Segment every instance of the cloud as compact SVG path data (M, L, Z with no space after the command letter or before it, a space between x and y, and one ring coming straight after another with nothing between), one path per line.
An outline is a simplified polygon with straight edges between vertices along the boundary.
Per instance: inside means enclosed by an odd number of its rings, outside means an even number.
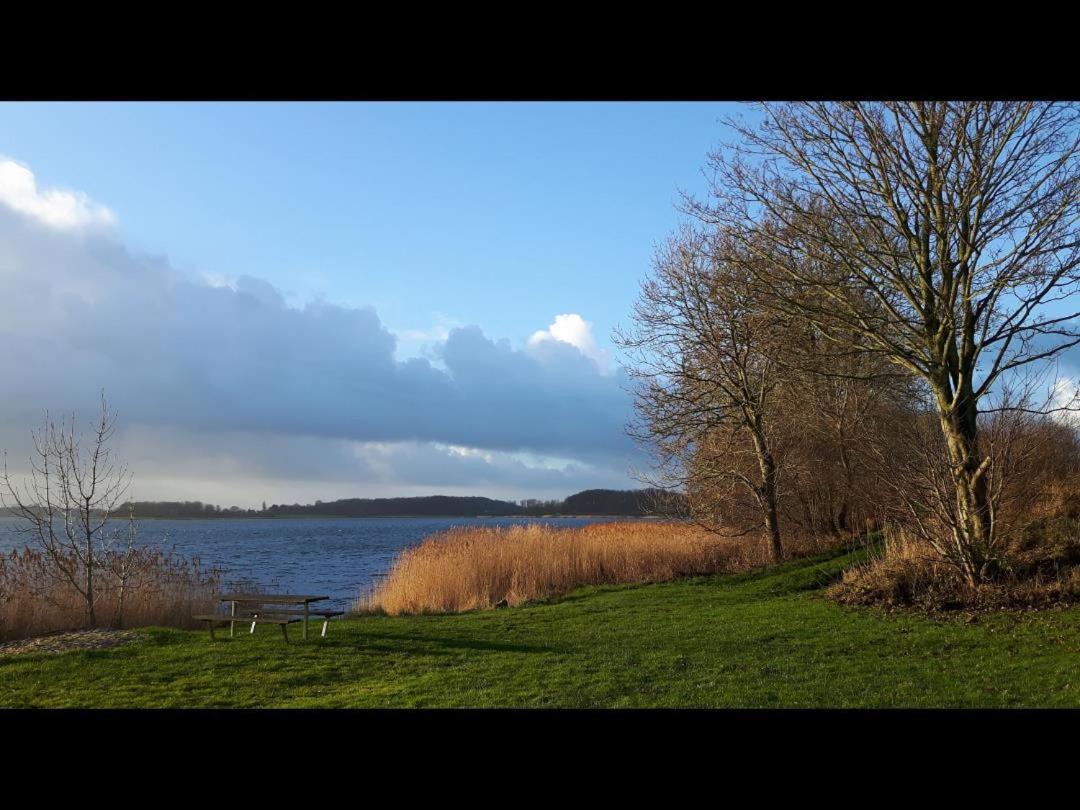
M59 189L39 190L34 176L30 169L10 159L0 158L0 202L51 227L65 229L114 225L116 221L114 213L106 207L94 202L81 192Z
M38 192L32 173L17 164L6 164L0 200L0 334L5 395L0 401L0 447L18 448L44 408L93 415L101 388L136 441L127 443L135 472L148 480L198 482L210 489L201 499L226 500L214 488L237 488L239 479L327 482L326 474L350 488L384 480L396 486L533 486L546 490L622 480L634 447L623 432L630 406L624 371L601 373L589 325L578 315L560 315L544 334L519 350L471 325L433 333L436 362L424 356L397 360L398 338L386 328L373 308L345 307L319 300L295 308L267 281L252 276L192 278L178 272L165 257L139 254L125 246L113 228L84 227L111 221L111 213L75 192ZM569 459L576 467L552 465L552 458ZM153 491L143 497L167 497L169 492Z
M1052 383L1048 398L1047 408L1051 413L1052 417L1063 424L1076 429L1080 429L1080 377L1066 375L1057 377Z
M478 493L500 498L557 497L592 486L626 486L622 469L574 461L554 463L544 458L524 458L519 454L431 442L366 442L236 431L201 432L138 425L127 428L118 438L117 450L135 473L133 493L136 498L163 497L254 505L261 501L297 503L309 494L307 499L445 493ZM217 489L214 482L227 482L227 488Z
M573 346L585 356L593 360L601 370L606 372L610 365L610 358L607 352L599 348L592 333L592 324L584 320L578 313L558 314L553 323L545 330L536 331L529 339L528 346L535 351L543 348L545 342L556 341Z
M403 360L412 357L422 357L434 362L438 367L442 368L438 346L447 340L452 329L466 325L438 311L434 316L434 323L424 328L397 328L392 330L396 339L396 357Z

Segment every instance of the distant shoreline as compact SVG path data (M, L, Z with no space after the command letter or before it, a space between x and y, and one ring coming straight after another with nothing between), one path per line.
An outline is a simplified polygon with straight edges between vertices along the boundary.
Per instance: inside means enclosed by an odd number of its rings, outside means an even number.
M365 515L361 516L341 515L310 515L297 514L293 515L249 516L216 516L212 517L200 516L181 517L147 516L135 515L135 520L210 521L208 522L254 520L300 520L328 519L343 520L388 519L435 519L442 520L460 518L493 520L500 519L545 519L610 518L622 520L662 519L658 516L636 515L582 514L540 515L429 515L425 514L411 515ZM122 520L118 515L115 520Z
M140 520L264 520L278 519L343 518L469 519L492 520L498 518L547 519L568 518L602 518L619 519L644 517L657 508L669 508L658 497L671 498L658 490L614 490L592 489L579 492L560 500L525 499L519 502L499 500L481 496L453 496L439 495L385 498L348 498L329 501L316 500L313 504L286 503L269 505L263 500L261 509L220 506L199 501L126 501L112 509L116 519L126 518L130 511ZM12 510L0 510L10 515Z

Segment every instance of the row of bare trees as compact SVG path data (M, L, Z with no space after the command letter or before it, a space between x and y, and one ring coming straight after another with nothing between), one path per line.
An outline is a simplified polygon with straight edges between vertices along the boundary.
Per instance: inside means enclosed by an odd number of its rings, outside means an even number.
M973 585L993 576L1004 531L998 516L1008 480L1029 474L1039 442L1060 445L1071 433L1037 418L1053 409L1035 393L1046 363L1080 341L1077 305L1071 298L1080 279L1080 118L1075 104L1024 102L763 103L758 125L731 121L737 140L711 155L709 195L683 201L689 221L658 253L639 300L632 329L617 335L639 382L637 435L655 449L662 484L686 488L696 518L728 532L764 531L775 559L782 558L784 524L812 531L848 532L889 518L905 520Z

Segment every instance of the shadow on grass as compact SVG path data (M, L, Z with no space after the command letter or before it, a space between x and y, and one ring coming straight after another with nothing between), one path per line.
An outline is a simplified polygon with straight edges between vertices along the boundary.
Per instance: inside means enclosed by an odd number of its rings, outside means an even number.
M641 582L598 585L587 585L581 586L566 594L532 599L514 607L509 610L518 610L522 608L547 606L582 601L602 594L640 589L654 585L668 584L664 582Z
M378 633L365 636L361 644L385 640L410 642L411 645L422 646L432 644L442 647L457 649L536 654L541 653L556 653L564 651L556 647L498 642L476 639L465 639Z
M752 598L773 597L780 595L819 590L838 580L847 568L862 561L867 553L865 547L849 547L840 548L809 557L789 561L773 566L767 566L732 575L721 575L703 579L703 583L719 587L744 589L745 595Z
M196 628L184 629L161 627L154 626L141 629L146 641L151 644L157 646L182 644L188 641L190 637L189 633ZM209 639L209 633L205 629L201 631Z

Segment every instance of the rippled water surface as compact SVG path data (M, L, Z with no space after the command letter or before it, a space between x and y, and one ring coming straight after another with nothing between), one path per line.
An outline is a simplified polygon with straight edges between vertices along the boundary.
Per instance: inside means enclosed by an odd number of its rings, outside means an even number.
M226 581L244 579L276 591L329 595L334 606L346 610L358 595L368 589L378 576L386 573L396 553L433 533L461 525L498 526L543 523L564 527L609 521L614 518L358 518L296 519L142 520L139 525L139 542L173 549L182 556L198 556L203 566L223 568ZM0 552L7 553L26 544L27 536L18 534L19 521L0 516Z

